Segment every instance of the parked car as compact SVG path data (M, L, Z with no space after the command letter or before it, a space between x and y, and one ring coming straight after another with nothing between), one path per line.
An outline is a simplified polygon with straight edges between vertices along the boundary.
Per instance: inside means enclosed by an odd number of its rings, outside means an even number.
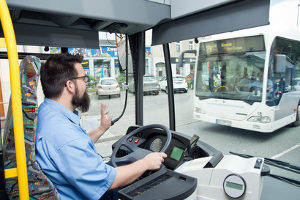
M294 86L297 91L300 91L300 78L295 78L294 81Z
M100 97L103 96L109 96L114 95L118 97L120 97L120 88L118 83L115 78L107 77L105 77L100 79L98 84L97 85L97 89L96 94L98 95L98 99L102 98Z
M151 75L144 75L143 80L143 90L144 94L148 94L146 93L158 95L160 90L159 83L156 79L155 76ZM129 85L129 92L130 92L134 93L135 91L134 82L133 78Z
M173 86L174 92L182 92L186 93L188 90L188 85L184 77L180 75L174 75L173 78ZM166 93L168 92L167 81L165 76L161 79L160 84L160 88L161 90L166 92Z

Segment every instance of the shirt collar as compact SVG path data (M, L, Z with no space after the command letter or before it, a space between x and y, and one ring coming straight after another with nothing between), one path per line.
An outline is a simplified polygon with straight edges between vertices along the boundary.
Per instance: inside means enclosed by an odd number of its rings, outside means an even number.
M46 98L45 98L44 102L45 104L49 104L50 106L55 107L54 109L58 112L62 113L64 115L70 120L74 123L80 125L80 119L78 115L78 111L76 110L73 112L72 112L67 108L61 104L53 100Z

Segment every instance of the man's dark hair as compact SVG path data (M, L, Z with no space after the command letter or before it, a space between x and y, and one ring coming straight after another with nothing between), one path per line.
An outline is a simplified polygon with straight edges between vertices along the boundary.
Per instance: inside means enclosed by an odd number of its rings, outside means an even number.
M82 55L76 54L78 55L64 54L57 54L48 58L45 64L42 65L40 72L41 82L43 91L46 98L58 98L61 94L66 83L66 81L78 76L77 71L74 65L77 63L81 63L83 59Z

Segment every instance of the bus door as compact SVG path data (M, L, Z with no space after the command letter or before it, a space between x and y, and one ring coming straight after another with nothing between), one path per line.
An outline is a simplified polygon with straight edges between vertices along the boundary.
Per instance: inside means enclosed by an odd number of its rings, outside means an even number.
M300 92L296 90L293 86L293 77L296 75L292 72L295 72L295 66L287 61L287 57L284 55L278 54L275 58L277 64L275 64L275 68L274 79L275 82L273 86L273 89L275 89L274 94L274 99L270 98L268 98L268 94L270 97L267 90L267 105L272 105L272 104L276 105L276 107L274 119L276 121L293 114L294 112L294 108L296 108L299 102Z
M272 46L269 73L269 78L273 83L273 96L271 95L267 96L267 105L272 106L276 106L274 121L279 120L285 117L291 116L295 113L295 109L299 106L300 94L300 90L298 90L295 81L300 75L300 68L298 64L298 59L300 55L299 47L300 43L295 41L292 41L288 39L276 37L274 41Z

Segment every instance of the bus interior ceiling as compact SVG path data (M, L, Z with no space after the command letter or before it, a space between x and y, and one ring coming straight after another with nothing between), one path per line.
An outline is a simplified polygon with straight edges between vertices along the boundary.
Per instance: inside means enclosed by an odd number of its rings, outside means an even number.
M65 47L99 48L98 31L103 31L113 33L120 33L130 35L153 28L153 44L160 44L208 35L247 28L269 24L269 0L221 0L213 2L200 4L195 0L190 0L182 6L183 2L179 1L173 1L164 4L159 1L151 1L129 0L124 1L110 0L93 1L89 4L83 0L62 2L58 0L48 2L44 2L12 0L7 0L8 5L14 26L17 44L22 45L52 46Z

